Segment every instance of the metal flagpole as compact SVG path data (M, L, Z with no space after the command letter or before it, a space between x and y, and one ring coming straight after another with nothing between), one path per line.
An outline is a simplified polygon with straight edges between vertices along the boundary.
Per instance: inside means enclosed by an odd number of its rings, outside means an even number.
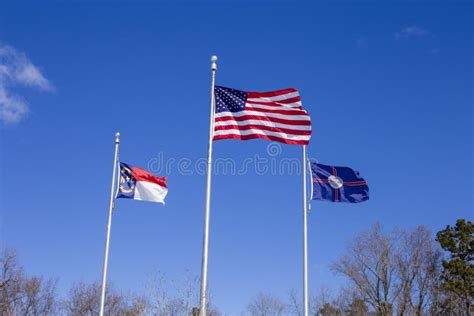
M208 264L209 229L210 213L211 184L212 166L212 150L214 127L215 98L214 93L215 79L215 75L217 68L217 56L211 56L211 90L210 123L208 149L207 172L206 193L204 226L203 241L202 260L201 281L200 304L200 316L207 316L207 286Z
M307 196L307 164L306 145L303 145L303 206L303 265L303 302L304 316L308 316L308 256L307 228L307 217L308 213Z
M102 283L101 295L100 312L100 316L104 315L105 296L106 288L106 283L108 263L109 249L110 243L110 239L112 220L112 214L114 206L115 198L116 170L117 172L118 155L120 140L120 133L117 132L115 135L115 149L112 180L110 199L109 204L108 222L107 227L105 249L104 262L103 266Z

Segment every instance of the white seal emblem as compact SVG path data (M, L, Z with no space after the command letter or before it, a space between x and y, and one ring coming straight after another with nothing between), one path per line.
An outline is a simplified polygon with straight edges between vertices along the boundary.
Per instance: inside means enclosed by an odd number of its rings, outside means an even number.
M342 187L343 185L343 180L336 176L332 175L328 177L328 181L331 187L335 189L338 189Z

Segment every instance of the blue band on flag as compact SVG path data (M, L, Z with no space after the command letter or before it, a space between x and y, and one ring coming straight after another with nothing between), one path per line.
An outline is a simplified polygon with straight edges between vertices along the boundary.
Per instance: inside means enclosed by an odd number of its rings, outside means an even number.
M126 164L121 162L120 165L119 186L117 196L117 198L128 198L133 199L135 194L136 180L133 178L132 173L132 169L130 166Z
M311 162L311 166L313 187L313 192L312 199L334 202L339 202L358 203L363 202L369 199L369 189L367 181L361 177L358 171L347 167L342 167L330 166Z

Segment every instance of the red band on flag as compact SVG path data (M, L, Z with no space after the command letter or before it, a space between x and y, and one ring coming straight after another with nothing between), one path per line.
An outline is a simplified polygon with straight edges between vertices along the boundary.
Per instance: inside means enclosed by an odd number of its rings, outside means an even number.
M315 178L314 180L313 178L313 182L318 183L327 183L330 181L326 179Z
M256 139L258 138L272 141L276 141L281 142L286 144L299 145L307 145L309 141L299 140L292 140L275 136L267 135L254 134L246 135L240 135L230 134L228 135L218 135L213 137L213 140L215 140L230 139L228 138L239 140L247 140Z
M236 121L257 120L266 121L279 123L291 125L300 125L311 126L311 121L307 120L293 120L283 119L272 117L268 117L256 115L233 116L229 115L230 116L216 117L215 120L216 122L223 121Z
M271 102L267 101L254 101L256 100L247 101L247 103L252 104L271 105L273 106L278 105L276 106L283 104L290 104L301 101L301 97L299 96L297 97L291 98L275 101Z
M344 182L343 185L346 186L353 186L361 185L365 185L369 184L365 181L357 181L355 182Z
M222 130L230 130L234 129L238 130L242 130L257 129L270 131L286 133L294 135L311 135L311 131L309 130L296 130L277 127L266 126L262 125L256 125L252 124L244 125L239 125L233 124L235 125L231 125L217 126L215 127L215 131Z
M282 95L290 93L297 92L297 89L295 88L290 88L286 89L268 92L247 92L248 99L249 98L256 98L269 97L273 97Z
M160 178L162 177L157 177L143 169L136 167L132 167L132 174L133 178L137 181L144 181L154 183L166 188L167 188L166 181L166 177Z

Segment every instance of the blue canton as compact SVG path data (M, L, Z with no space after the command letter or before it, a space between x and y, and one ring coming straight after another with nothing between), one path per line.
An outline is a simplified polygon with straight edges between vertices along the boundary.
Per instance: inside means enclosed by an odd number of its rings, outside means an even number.
M247 95L245 92L229 88L219 86L215 86L215 96L216 106L215 113L226 112L235 112L244 111L245 105L247 99Z
M127 164L120 162L120 170L119 185L116 198L129 198L133 199L134 197L135 191L136 181L133 177L133 172L131 167Z

